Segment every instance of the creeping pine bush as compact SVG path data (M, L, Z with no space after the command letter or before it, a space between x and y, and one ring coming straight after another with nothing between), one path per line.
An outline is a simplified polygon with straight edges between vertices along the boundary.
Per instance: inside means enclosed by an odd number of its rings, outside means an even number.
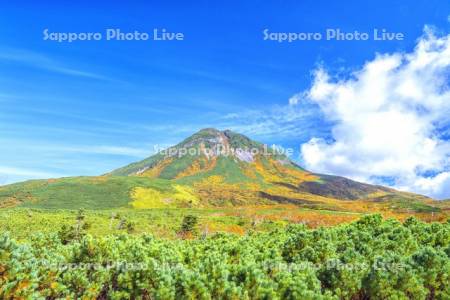
M188 215L183 218L181 226L179 232L178 232L181 237L185 237L195 235L197 232L198 217L193 215Z
M294 225L268 233L252 233L242 237L228 234L217 234L201 239L185 239L169 240L157 239L150 235L133 236L123 232L114 236L94 238L88 234L64 240L57 234L37 234L19 245L6 233L0 234L0 299L232 299L442 299L450 299L450 223L424 223L412 218L403 223L393 220L384 220L378 215L365 217L353 223L329 228L309 229L302 225ZM181 228L189 231L195 222L186 218Z

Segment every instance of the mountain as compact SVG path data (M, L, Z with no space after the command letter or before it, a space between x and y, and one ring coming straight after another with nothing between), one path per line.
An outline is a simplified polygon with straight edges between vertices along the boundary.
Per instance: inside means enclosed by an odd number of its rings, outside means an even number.
M0 207L19 206L53 208L77 208L82 207L96 209L128 207L139 208L230 206L255 205L291 204L312 209L349 210L353 211L384 210L431 212L440 210L432 199L419 195L397 191L389 188L356 182L342 177L312 173L302 168L288 158L281 149L256 142L245 136L228 130L222 131L210 127L199 131L178 144L145 159L96 177L78 177L31 181L0 187Z

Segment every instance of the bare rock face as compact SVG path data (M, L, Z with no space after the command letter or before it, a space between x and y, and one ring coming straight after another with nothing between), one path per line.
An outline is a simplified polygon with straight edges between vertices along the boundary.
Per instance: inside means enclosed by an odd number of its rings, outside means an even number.
M254 153L263 153L262 149L262 145L253 142L245 136L229 131L221 131L211 128L200 130L200 131L180 144L181 148L188 149L199 148L199 154L203 155L209 159L221 156L232 157L237 159L240 161L249 163L255 160Z
M243 150L241 151L237 151L235 155L241 161L249 163L254 161L254 157L252 153L253 152L251 152L247 150Z

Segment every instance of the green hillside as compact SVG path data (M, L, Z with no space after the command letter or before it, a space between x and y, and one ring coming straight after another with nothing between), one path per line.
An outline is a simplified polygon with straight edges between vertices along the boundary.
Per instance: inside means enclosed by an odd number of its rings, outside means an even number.
M448 206L423 196L400 192L384 187L360 183L345 178L311 173L298 166L277 150L252 140L245 136L228 130L224 131L209 128L202 130L187 138L179 144L146 159L112 171L102 176L86 177L76 177L30 181L0 187L0 207L21 207L55 209L67 209L166 208L195 208L225 206L266 205L295 205L306 208L362 212L370 210L377 211L391 211L407 213L437 213L445 210Z

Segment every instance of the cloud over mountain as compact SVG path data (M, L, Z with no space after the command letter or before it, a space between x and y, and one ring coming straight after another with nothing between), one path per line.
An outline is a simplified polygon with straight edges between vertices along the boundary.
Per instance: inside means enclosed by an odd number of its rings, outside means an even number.
M316 70L311 88L295 97L290 102L294 105L300 101L310 101L317 104L328 121L333 122L332 138L328 140L315 136L302 146L301 154L306 167L313 171L343 175L354 179L372 183L388 183L396 188L425 194L438 198L450 198L450 93L449 86L450 64L450 35L438 37L430 28L426 27L414 50L410 53L379 54L371 61L366 62L362 68L344 78L336 78L322 67Z

